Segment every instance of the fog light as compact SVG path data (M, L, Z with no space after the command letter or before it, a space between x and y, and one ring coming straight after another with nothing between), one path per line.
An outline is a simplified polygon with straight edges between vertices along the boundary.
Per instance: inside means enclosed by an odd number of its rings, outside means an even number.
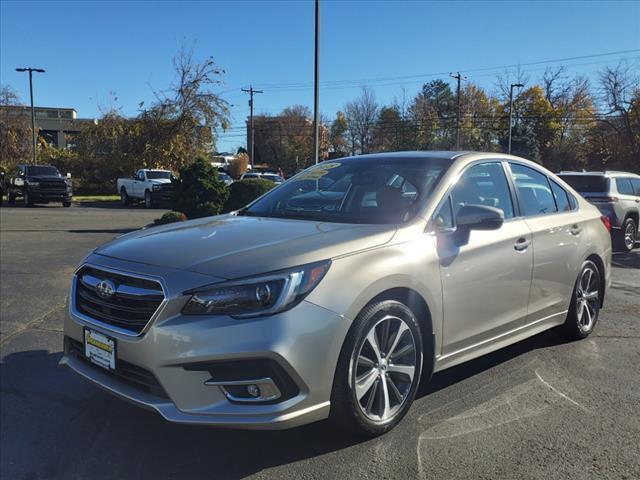
M256 398L260 396L260 391L259 387L255 384L249 384L247 388L248 394L255 398Z

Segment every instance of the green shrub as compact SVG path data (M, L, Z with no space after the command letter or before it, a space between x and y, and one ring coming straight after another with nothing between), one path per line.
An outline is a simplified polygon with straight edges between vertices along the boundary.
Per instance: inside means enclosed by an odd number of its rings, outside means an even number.
M223 212L228 212L237 210L245 206L260 196L272 189L276 185L272 182L265 179L248 179L235 182L231 185L229 197L224 206Z
M159 218L154 221L154 225L162 225L177 222L188 220L185 214L180 212L170 211L165 213Z
M174 189L172 207L174 211L182 212L190 219L220 214L229 196L229 188L218 177L217 169L211 166L205 158L198 158L195 162L181 169L179 173L179 178L173 180Z

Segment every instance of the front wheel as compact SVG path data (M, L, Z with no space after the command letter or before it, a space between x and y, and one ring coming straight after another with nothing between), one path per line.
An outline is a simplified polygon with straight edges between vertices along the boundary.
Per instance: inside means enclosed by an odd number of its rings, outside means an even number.
M129 198L125 188L123 187L122 186L120 193L120 197L121 205L123 206L127 206L130 202L129 203Z
M152 208L152 200L151 193L147 190L146 192L145 190L144 201L144 205L146 209Z
M570 338L577 339L583 339L590 335L595 327L598 319L601 303L601 276L598 268L592 261L586 260L583 265L573 290L573 294L567 318L563 327L565 332Z
M70 201L68 202L62 202L63 207L66 207L67 208L71 206L71 202Z
M422 340L418 323L413 313L406 305L394 300L386 300L368 306L358 315L345 341L338 363L331 399L331 417L335 422L357 434L370 437L378 436L392 429L405 415L413 402L420 380L423 357Z
M28 191L25 191L24 193L23 200L24 206L28 207L32 207L33 205L30 195Z

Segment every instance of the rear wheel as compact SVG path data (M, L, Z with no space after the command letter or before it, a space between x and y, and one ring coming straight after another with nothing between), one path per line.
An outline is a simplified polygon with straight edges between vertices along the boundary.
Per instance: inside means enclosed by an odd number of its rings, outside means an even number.
M624 222L621 231L621 239L620 246L622 250L626 252L630 252L634 248L637 235L638 228L633 218L627 218Z
M569 311L564 326L564 330L570 338L579 339L586 338L594 329L598 319L601 302L601 276L598 268L592 261L586 260L583 265L575 285Z
M342 349L335 377L331 401L331 417L335 422L357 434L372 437L380 435L392 429L405 415L413 402L420 380L423 353L422 342L419 325L412 311L405 305L394 300L386 300L368 306L358 315Z

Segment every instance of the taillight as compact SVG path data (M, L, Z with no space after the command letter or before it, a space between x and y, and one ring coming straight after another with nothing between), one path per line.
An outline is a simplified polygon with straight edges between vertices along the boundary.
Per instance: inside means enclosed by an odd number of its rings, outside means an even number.
M587 197L587 200L593 203L613 203L618 202L619 198L614 196L595 196L591 197Z
M600 218L602 222L606 228L608 232L611 232L611 223L610 219L606 216L600 216Z

